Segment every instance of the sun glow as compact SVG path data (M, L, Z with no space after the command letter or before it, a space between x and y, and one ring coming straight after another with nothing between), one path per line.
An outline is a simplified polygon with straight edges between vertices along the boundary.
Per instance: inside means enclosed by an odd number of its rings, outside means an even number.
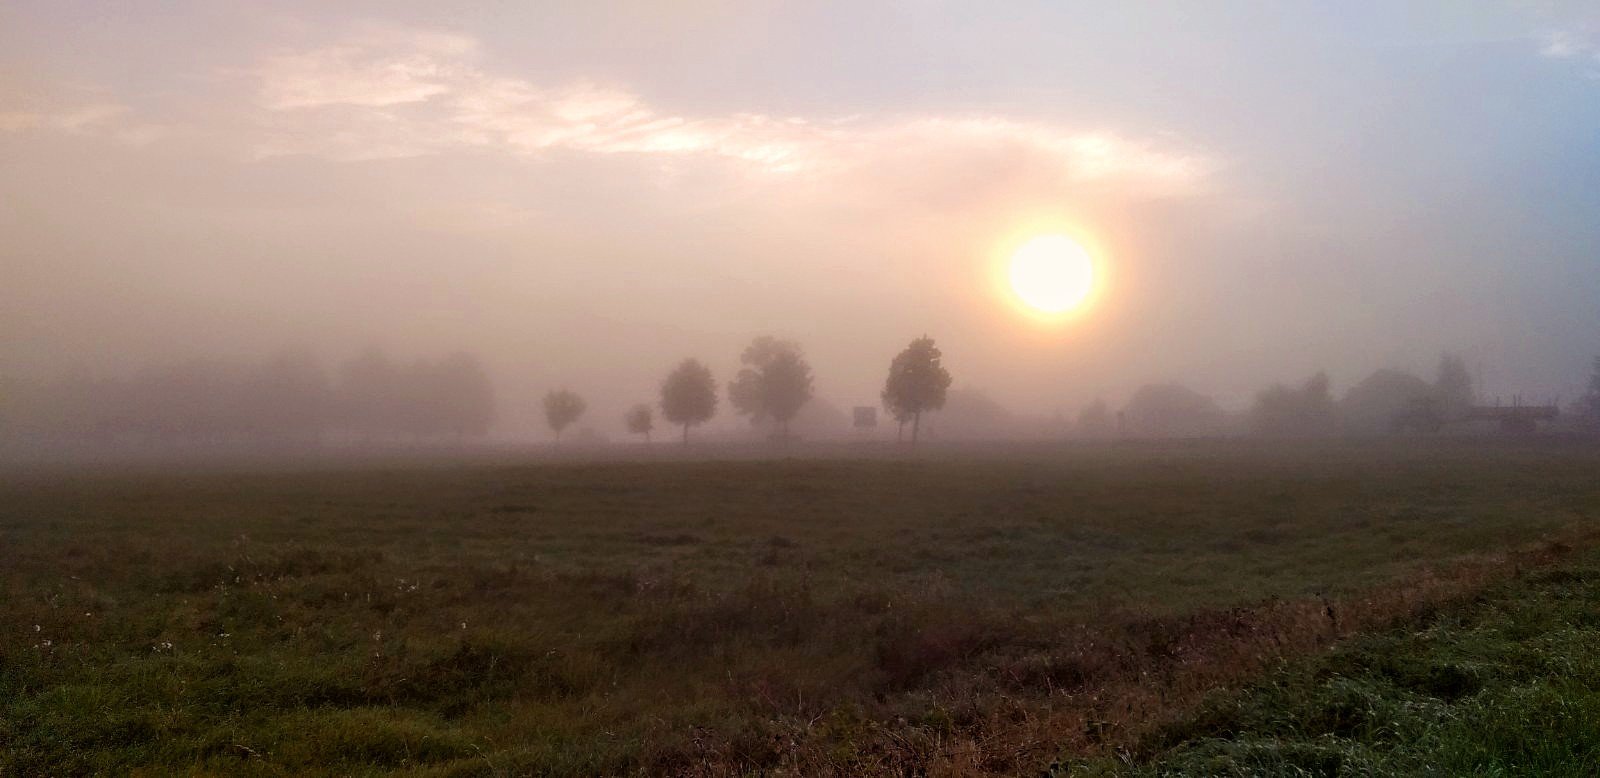
M1012 254L1009 267L1010 286L1016 297L1033 310L1047 314L1061 314L1077 308L1089 297L1094 285L1094 265L1088 253L1079 243L1064 235L1046 235L1031 239Z

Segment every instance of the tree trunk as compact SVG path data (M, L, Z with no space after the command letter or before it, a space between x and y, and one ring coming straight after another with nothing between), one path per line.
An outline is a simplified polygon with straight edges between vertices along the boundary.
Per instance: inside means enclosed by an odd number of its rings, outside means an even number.
M683 446L687 448L689 437L689 425L686 421L683 426L682 441Z
M920 412L913 414L912 427L912 443L914 446L917 442L919 437L920 417Z

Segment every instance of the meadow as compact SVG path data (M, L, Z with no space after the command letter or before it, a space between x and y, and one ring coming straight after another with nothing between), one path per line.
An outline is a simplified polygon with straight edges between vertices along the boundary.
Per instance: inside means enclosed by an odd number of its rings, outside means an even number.
M1292 707L1250 690L1277 672L1311 690L1329 671L1303 668L1408 624L1466 631L1490 595L1540 602L1529 578L1580 565L1582 586L1600 507L1600 449L1569 442L1403 440L1390 442L1094 444L978 449L936 448L855 458L827 451L763 460L353 462L301 467L18 471L0 479L0 773L544 775L647 774L1009 774L1057 769L1178 772L1240 755L1184 750L1267 725L1259 711Z

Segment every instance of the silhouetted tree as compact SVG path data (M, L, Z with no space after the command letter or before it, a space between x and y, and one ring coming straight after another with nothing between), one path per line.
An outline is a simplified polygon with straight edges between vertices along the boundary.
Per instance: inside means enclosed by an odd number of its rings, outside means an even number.
M1250 414L1251 430L1258 434L1284 436L1324 435L1333 432L1336 420L1336 409L1330 390L1330 383L1326 373L1318 372L1298 388L1275 384L1258 395Z
M1475 403L1472 377L1464 361L1458 355L1446 353L1442 355L1437 369L1434 383L1435 399L1435 408L1447 419L1459 418Z
M683 427L683 444L687 447L689 428L709 420L715 413L717 401L716 386L710 370L697 360L690 358L683 361L669 374L662 384L660 405L665 419Z
M1077 427L1080 435L1087 437L1106 437L1113 431L1113 424L1107 403L1102 399L1097 399L1081 409L1077 419Z
M926 335L913 341L892 360L881 398L886 410L898 420L910 419L912 426L912 443L918 440L921 416L926 411L936 410L944 405L948 388L953 380L942 364L942 354L933 340Z
M544 397L543 404L547 423L556 434L559 443L563 430L581 417L587 408L586 402L576 393L564 388L550 392Z
M643 435L647 443L650 441L650 436L654 426L654 415L651 407L647 404L639 404L630 409L625 418L626 427L631 434Z
M763 336L750 343L741 356L743 367L728 387L729 401L737 411L750 416L753 425L770 421L778 423L780 437L787 439L789 435L789 422L813 395L811 369L798 346L792 342Z

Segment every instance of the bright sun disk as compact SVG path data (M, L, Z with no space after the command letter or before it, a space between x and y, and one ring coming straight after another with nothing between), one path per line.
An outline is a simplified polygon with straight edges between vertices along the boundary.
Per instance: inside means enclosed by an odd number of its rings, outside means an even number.
M1076 308L1088 297L1093 287L1093 263L1087 252L1076 242L1064 235L1046 235L1032 239L1014 252L1010 260L1009 277L1012 290L1023 303L1037 311L1049 314L1062 313Z

